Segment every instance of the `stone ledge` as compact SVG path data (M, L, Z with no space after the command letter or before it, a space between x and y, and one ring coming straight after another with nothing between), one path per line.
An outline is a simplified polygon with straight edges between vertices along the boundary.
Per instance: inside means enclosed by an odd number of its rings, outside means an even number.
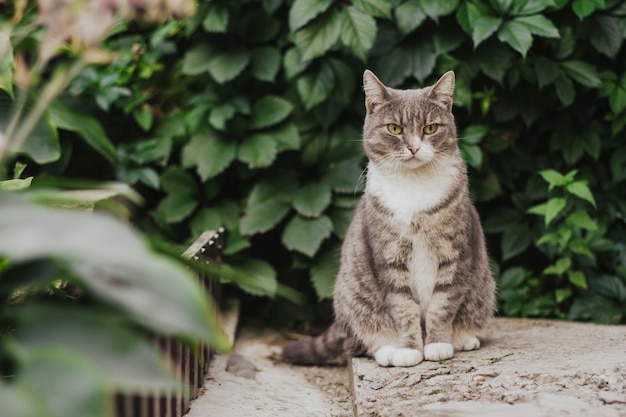
M425 362L411 368L382 368L369 358L353 358L350 362L351 379L355 416L407 417L412 416L504 416L508 417L527 416L558 416L573 415L601 417L626 417L626 326L606 326L591 324L542 320L496 319L489 337L478 351L456 353L454 358L439 363Z

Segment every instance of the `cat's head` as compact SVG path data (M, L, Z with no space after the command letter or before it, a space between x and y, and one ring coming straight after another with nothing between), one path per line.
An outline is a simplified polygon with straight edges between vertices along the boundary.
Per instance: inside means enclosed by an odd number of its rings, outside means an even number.
M414 170L427 165L436 166L448 156L458 155L458 150L455 121L451 111L455 77L452 71L445 73L435 85L421 89L409 90L400 90L387 87L370 71L366 70L363 77L366 97L365 101L367 113L365 120L363 136L365 152L371 162L388 171L407 170Z

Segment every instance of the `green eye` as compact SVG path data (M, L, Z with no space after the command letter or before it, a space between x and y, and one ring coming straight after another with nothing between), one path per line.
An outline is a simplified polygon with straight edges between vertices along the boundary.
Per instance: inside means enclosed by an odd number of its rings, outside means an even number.
M401 134L403 130L403 128L402 127L395 124L388 124L387 127L388 131L393 134L396 135Z
M436 124L431 124L424 127L423 132L426 134L432 134L436 132L438 127L438 125Z

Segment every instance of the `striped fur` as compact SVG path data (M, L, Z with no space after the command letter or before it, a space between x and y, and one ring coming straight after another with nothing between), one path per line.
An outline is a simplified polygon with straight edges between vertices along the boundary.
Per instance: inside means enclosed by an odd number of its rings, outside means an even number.
M492 316L496 287L491 276L483 232L478 215L470 200L466 168L459 151L454 118L451 111L454 73L446 73L434 86L416 90L398 90L385 87L371 72L365 71L366 113L362 143L369 159L366 190L357 207L342 248L341 264L334 291L335 324L322 336L287 346L283 354L286 360L295 363L320 364L344 351L353 355L366 352L383 366L412 366L423 360L441 360L452 357L454 350L471 350L479 347L479 333ZM386 127L390 124L400 126L403 132L394 134ZM427 125L436 125L435 131L425 130Z

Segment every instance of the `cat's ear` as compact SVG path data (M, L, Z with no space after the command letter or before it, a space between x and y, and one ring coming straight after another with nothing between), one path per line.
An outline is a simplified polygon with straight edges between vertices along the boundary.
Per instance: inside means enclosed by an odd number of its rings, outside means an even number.
M453 97L452 99L455 83L455 75L453 71L449 71L444 74L432 88L428 95L432 99L442 106L451 111L453 102Z
M376 76L373 72L369 70L365 70L363 77L363 86L365 93L366 98L365 99L366 108L368 112L371 112L376 105L381 103L387 99L388 95L388 90L384 85Z

